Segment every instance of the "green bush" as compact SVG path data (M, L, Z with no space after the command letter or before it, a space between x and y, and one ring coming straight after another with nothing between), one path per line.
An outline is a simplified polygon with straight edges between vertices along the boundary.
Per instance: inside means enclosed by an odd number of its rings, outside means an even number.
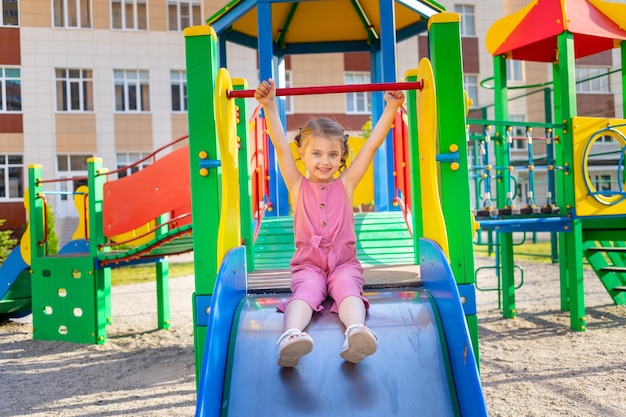
M47 231L47 255L53 255L58 253L59 247L58 249L59 243L58 236L55 231L55 219L54 214L50 205L46 203L46 209Z
M17 244L17 239L11 238L12 232L11 230L0 230L0 263L1 265L8 256L11 251ZM0 226L5 223L6 219L0 219Z

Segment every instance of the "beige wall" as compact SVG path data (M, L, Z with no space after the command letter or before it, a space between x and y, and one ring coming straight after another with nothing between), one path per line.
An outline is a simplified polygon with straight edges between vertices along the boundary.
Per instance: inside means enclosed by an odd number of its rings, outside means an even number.
M167 4L165 0L152 0L148 2L149 8L148 12L149 20L149 25L148 27L150 31L167 31Z
M92 12L93 19L93 23L92 27L95 29L102 29L106 30L110 29L111 25L110 14L110 0L92 0L93 14Z
M144 151L151 151L154 149L152 135L152 116L149 114L139 114L135 115L123 114L117 114L114 116L115 136L115 150L121 152Z
M291 57L291 67L293 75L292 83L294 87L301 86L332 85L338 85L345 84L344 80L343 55L333 53L331 54L301 55ZM345 94L333 94L327 95L294 96L294 107L298 113L345 113Z
M175 140L179 138L188 134L188 125L187 114L173 114L171 122L172 128L172 140Z
M56 150L61 153L72 152L96 153L97 148L96 117L94 113L86 114L67 114L59 113L55 115L56 137Z
M24 152L24 137L23 133L4 133L0 135L0 152L13 153L20 153Z
M29 0L20 2L20 22L21 26L34 27L52 27L52 22L51 14L52 8L50 0Z

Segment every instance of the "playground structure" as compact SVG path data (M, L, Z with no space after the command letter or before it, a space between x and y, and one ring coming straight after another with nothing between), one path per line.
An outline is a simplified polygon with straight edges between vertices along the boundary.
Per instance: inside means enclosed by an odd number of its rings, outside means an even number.
M13 250L10 262L2 265L2 278L12 290L18 277L28 274L31 282L24 290L24 298L32 302L33 322L33 338L39 340L55 340L82 343L102 344L106 342L106 326L111 323L110 278L111 268L149 262L155 264L157 295L157 328L169 329L169 313L168 256L190 251L192 247L191 237L190 195L188 170L179 168L188 166L189 155L188 146L181 146L158 160L156 154L183 140L185 136L147 156L153 159L152 164L130 176L114 179L115 173L102 168L102 159L90 157L88 165L87 187L82 186L73 193L79 216L78 226L71 241L55 255L48 255L46 250L47 230L45 218L46 192L43 185L67 180L43 180L41 165L30 165L29 170L29 187L25 201L29 218L28 227L19 246Z
M622 53L622 67L626 49L626 34L623 23L626 6L598 0L536 0L518 12L495 22L487 34L487 48L494 57L495 120L468 120L469 126L478 126L483 132L472 135L476 158L471 170L480 180L482 202L475 212L481 227L497 231L498 240L498 291L501 291L503 317L516 317L515 291L516 287L513 248L513 232L546 232L559 233L561 309L570 312L570 328L576 331L584 331L586 327L583 280L583 259L587 260L616 304L626 304L626 283L623 233L626 229L626 205L623 184L623 161L625 145L626 121L608 118L581 117L577 115L575 59L612 49L619 43ZM508 120L506 59L512 59L552 63L553 79L554 111L547 106L545 122L517 122ZM598 190L589 171L599 164L611 164L612 178L618 189ZM515 204L515 170L526 171L529 188L520 207ZM511 156L512 142L525 139L528 153L527 162L514 165ZM546 196L535 195L535 179L539 172L545 172ZM546 161L538 164L533 150L540 145ZM523 130L522 137L515 137L514 130ZM536 135L536 130L543 130L544 134ZM495 155L495 161L488 160Z
M227 69L216 66L218 37L211 26L199 26L186 29L190 156L196 287L194 295L194 338L198 383L197 416L250 413L260 408L297 415L305 399L309 409L329 414L321 402L310 400L325 395L325 403L333 405L332 413L341 413L358 408L360 415L405 414L423 410L430 415L487 415L477 369L476 316L473 283L464 280L473 277L471 233L473 228L468 198L458 197L469 192L465 143L465 116L467 108L461 84L451 81L462 71L458 14L441 13L430 18L431 61L422 60L418 68L407 73L407 82L423 82L423 89L407 91L407 113L409 137L410 177L414 263L420 263L423 286L390 284L377 288L365 288L372 303L368 322L383 340L393 340L393 344L384 344L365 366L371 367L368 372L350 371L341 376L341 363L321 357L325 349L320 347L310 356L314 366L302 364L300 368L313 378L348 378L347 390L360 380L369 387L366 401L356 399L334 384L319 384L327 389L311 394L303 382L294 381L290 372L278 372L274 362L275 340L281 327L281 316L275 313L275 306L289 295L284 289L270 288L255 290L249 289L247 265L254 227L250 215L254 177L243 172L251 159L248 132L245 97L253 97L245 80L230 77ZM343 335L336 317L325 313L314 319L308 330L316 341L338 343ZM399 378L404 374L409 380L392 393L381 385L389 378ZM441 185L453 199L440 198L437 160L441 161ZM415 352L409 340L418 337L426 351ZM456 226L456 239L449 243L445 229ZM435 352L432 362L419 360L431 347ZM268 377L254 387L249 383L260 375ZM440 135L440 155L436 155L437 129ZM446 108L446 123L442 123L438 115ZM398 405L396 410L389 409L390 402Z

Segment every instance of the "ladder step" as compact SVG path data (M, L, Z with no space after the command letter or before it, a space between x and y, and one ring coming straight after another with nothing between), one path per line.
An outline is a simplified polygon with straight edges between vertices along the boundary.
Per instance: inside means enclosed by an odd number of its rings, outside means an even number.
M600 269L601 271L610 272L626 272L626 267L608 266L607 267L603 267Z
M586 250L594 252L625 252L626 254L626 247L590 247L586 249Z
M615 287L614 286L613 291L620 292L626 292L626 286L617 286L619 287Z

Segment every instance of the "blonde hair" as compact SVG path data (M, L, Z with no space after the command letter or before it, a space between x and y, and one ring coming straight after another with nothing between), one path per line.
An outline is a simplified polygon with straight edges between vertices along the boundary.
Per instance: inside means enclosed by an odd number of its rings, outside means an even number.
M340 160L339 172L345 169L349 152L348 141L349 135L345 134L343 127L335 121L327 118L318 118L307 121L295 136L294 140L299 149L306 146L308 139L314 136L319 137L323 137L332 140L337 140L341 141L342 147L342 152Z

